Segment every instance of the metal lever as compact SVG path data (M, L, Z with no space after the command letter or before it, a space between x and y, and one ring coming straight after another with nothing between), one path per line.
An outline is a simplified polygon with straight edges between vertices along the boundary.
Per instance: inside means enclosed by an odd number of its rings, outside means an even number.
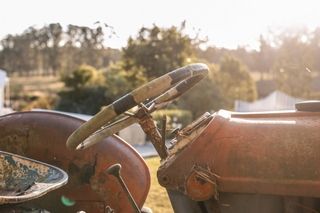
M165 146L166 134L166 132L167 118L165 114L162 119L162 124L161 133L162 141L162 145Z
M116 177L121 186L125 192L133 209L134 209L136 213L141 213L141 211L134 200L131 194L122 177L121 176L121 165L119 164L114 164L107 169L107 173Z

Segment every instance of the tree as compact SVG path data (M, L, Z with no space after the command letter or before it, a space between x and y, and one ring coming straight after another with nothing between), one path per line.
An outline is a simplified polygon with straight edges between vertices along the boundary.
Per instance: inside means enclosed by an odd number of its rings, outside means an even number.
M101 71L97 70L92 67L83 65L77 69L67 76L63 78L63 82L66 84L67 89L59 93L60 99L56 107L56 109L64 111L83 113L92 115L100 111L102 106L110 104L112 101L109 97L106 91L106 87L104 86L105 80L104 76Z
M32 70L34 59L34 53L30 47L31 45L30 34L27 33L22 35L18 36L9 35L1 41L2 51L2 64L0 66L9 72L9 74L14 73L12 72L29 74Z
M257 54L256 63L256 67L258 71L259 71L261 75L261 79L263 79L263 74L265 73L269 73L274 63L275 57L274 49L266 39L262 36L261 35L259 40L260 44L259 51Z
M183 33L184 24L179 28L173 26L167 29L165 28L161 28L155 25L151 28L142 27L139 32L137 37L135 38L130 37L128 41L127 47L123 48L123 52L124 70L132 70L133 67L144 68L148 78L160 77L163 74L173 70L186 64L187 61L194 56L194 52L193 39Z
M314 60L314 67L316 71L320 72L320 59L319 61L320 55L320 27L319 27L314 30L312 38L310 42L311 49Z
M89 114L94 114L100 111L101 107L109 104L123 95L141 85L147 82L147 80L144 74L144 70L135 68L129 72L123 70L121 62L112 64L103 72L87 65L83 65L66 76L62 78L62 80L67 88L65 90L59 93L60 99L56 107L59 110L82 113Z
M232 110L234 106L234 101L238 99L242 100L251 101L256 98L256 89L254 81L252 80L246 67L238 60L227 55L218 65L212 64L209 65L209 75L197 85L185 94L178 102L178 107L191 111L194 117L194 118L199 116L205 112L222 109L228 109Z
M226 108L233 108L235 99L236 100L252 101L256 99L257 95L256 87L255 83L251 77L247 68L238 60L230 56L226 56L221 61L219 70L218 74L218 79L221 90L227 98Z
M51 48L49 50L49 54L48 52L50 65L51 72L56 75L61 68L61 49L60 47L62 39L63 33L62 26L58 23L53 23L55 24L50 24L48 27L48 31L50 35L51 41L50 39L51 44Z
M308 43L302 41L301 38L302 35L291 35L289 36L285 36L281 38L281 45L278 51L278 56L273 68L273 74L275 79L277 83L277 87L284 92L296 97L303 97L308 98L310 94L311 90L312 73L314 61L315 60L313 56L312 49L308 47Z
M217 110L224 108L227 101L226 97L221 87L219 79L218 70L217 66L213 64L209 64L209 73L208 77L199 82L195 87L191 89L178 100L178 107L184 109L191 111L194 118L195 118L208 111Z
M129 70L124 70L123 65L121 61L114 64L111 64L107 69L104 75L106 80L106 85L108 94L111 99L116 99L125 94L146 83L147 79L145 75L145 70L141 67L132 67L132 69L128 71Z
M7 70L11 74L13 73L21 75L56 75L62 72L68 72L75 69L82 64L88 64L99 68L106 67L112 61L117 61L120 57L120 50L105 48L103 44L104 38L104 30L99 26L95 28L91 28L83 26L69 25L65 32L59 23L53 23L45 26L38 29L34 27L30 27L21 34L13 35L9 35L0 41L0 68Z
M75 90L80 89L84 87L88 87L98 85L102 85L104 82L104 77L101 71L96 70L95 68L87 65L82 65L77 69L75 70L70 74L64 77L63 76L63 81L67 87L73 89L71 90Z

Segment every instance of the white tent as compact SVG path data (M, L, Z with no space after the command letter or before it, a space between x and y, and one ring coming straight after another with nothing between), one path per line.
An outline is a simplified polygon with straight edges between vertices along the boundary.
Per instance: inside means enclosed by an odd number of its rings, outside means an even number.
M285 110L294 110L295 108L295 103L302 101L304 100L292 97L282 92L278 91L274 91L266 97L253 102L249 102L238 100L235 101L235 111L242 112L263 111Z
M5 92L5 88L9 81L9 77L8 79L6 72L5 71L0 69L0 115L4 113L2 113L4 109L4 103L6 96Z

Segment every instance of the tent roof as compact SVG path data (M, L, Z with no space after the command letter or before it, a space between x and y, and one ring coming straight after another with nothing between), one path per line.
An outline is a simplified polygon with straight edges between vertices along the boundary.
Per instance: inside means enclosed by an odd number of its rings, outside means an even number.
M303 99L295 98L284 93L280 91L274 91L264 98L258 100L253 102L249 102L237 100L235 102L235 111L243 112L258 111L263 111L282 110L294 110L295 108L295 103L302 101L303 101Z

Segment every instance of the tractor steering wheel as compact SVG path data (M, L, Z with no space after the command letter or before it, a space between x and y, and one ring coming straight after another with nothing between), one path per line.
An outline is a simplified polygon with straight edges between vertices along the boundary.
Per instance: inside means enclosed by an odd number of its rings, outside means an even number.
M120 119L112 121L121 114L128 114L126 111L138 105L140 106L144 106L142 103L148 100L146 105L149 113L163 107L192 87L207 75L209 68L204 64L198 63L196 64L192 64L175 70L160 77L155 79L125 95L104 108L88 121L82 125L70 135L66 143L67 147L71 149L83 149L88 147L132 124L138 121L138 118L133 115L130 115ZM112 124L108 122L113 121ZM149 99L153 99L150 102Z

